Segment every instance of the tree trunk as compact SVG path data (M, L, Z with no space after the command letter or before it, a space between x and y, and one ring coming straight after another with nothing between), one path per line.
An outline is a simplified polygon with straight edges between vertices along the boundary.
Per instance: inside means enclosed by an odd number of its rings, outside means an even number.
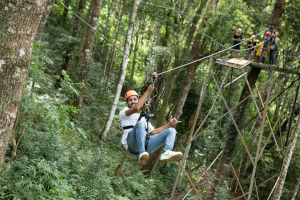
M280 21L281 17L285 11L286 10L285 1L286 0L276 0L276 2L274 8L273 13L268 25L273 28L278 28L280 25Z
M113 50L112 51L112 56L110 65L109 70L107 77L107 80L105 86L104 92L106 92L110 76L114 61L115 53L116 45L119 33L120 27L122 20L122 4L120 3L119 13L118 20L118 25L116 35L114 35L114 45L112 46ZM104 73L103 78L105 75Z
M171 92L172 86L172 82L173 84L175 80L179 73L179 70L175 70L171 72L171 73L169 81L167 83L166 89L165 91L163 103L160 114L159 114L157 122L156 127L158 127L162 126L164 120L165 114L166 113L162 113L162 109L166 112L168 104L169 103L165 103L165 99L169 100ZM145 174L149 174L149 177L151 177L158 160L159 157L163 147L161 147L153 153L151 154L147 163L147 165L144 165L142 169L145 171ZM174 17L175 47L175 63L177 62L175 66L179 65L179 40L180 26L179 28L178 14ZM176 9L178 6L178 2L177 0Z
M231 157L234 150L236 141L238 134L238 133L232 121L230 121L230 124L227 129L225 139L225 143L223 148L223 152L218 165L217 170L215 173L213 184L207 197L207 199L209 199L213 200L217 196L217 192L216 187L220 184L221 184L224 179L226 176L227 171L229 164L231 161ZM249 99L247 99L238 107L233 115L238 125L238 126L242 123L244 116L245 111L247 107ZM250 85L251 89L253 88L258 77L260 73L261 69L256 68L252 67L247 77ZM246 98L250 93L247 83L244 83L244 85L240 96L239 101L240 102Z
M42 34L47 21L49 15L52 9L52 8L54 1L55 0L48 0L46 5L44 9L44 10L39 26L36 37L36 40L39 40L41 35Z
M290 137L290 142L287 148L287 149L284 160L282 165L278 183L277 189L275 193L274 194L274 200L279 200L281 196L283 188L288 170L289 166L295 147L299 132L300 132L300 112L299 114L297 124L296 124L293 132L291 136Z
M255 176L258 163L259 158L260 148L262 140L265 124L267 117L268 106L271 94L272 89L274 82L274 80L272 80L272 83L270 87L269 88L268 95L266 100L264 104L263 118L261 123L261 127L258 141L257 145L256 152L252 174L250 183L249 192L247 199L248 200L250 200L252 194L253 186L255 180ZM269 79L273 79L273 74L274 72L272 70L271 78Z
M80 46L79 48L77 57L75 63L75 76L77 73L77 71L79 64L82 53L85 43L88 30L90 29L88 25L86 24L84 24L81 40ZM85 20L87 23L91 25L90 18L91 20L91 13L93 10L94 5L95 1L96 0L91 0L88 11L87 12Z
M236 141L238 134L234 125L232 121L231 121L226 132L224 145L223 152L221 157L216 171L214 176L214 180L207 197L208 200L212 200L216 198L218 193L217 186L221 185L226 176L228 167L231 161L231 157L234 151ZM276 28L279 26L281 17L285 9L285 0L276 0L274 11L269 24L274 26ZM238 125L238 126L243 122L245 110L246 110L249 100L245 100L235 111L234 116ZM253 88L258 77L261 69L256 68L252 67L248 75L249 84L251 89ZM250 94L249 88L245 82L239 99L239 103Z
M85 46L84 49L82 62L80 72L78 79L78 82L82 82L86 84L87 83L88 65L90 61L90 59L92 55L95 37L96 33L95 31L97 28L98 23L101 9L102 3L103 0L95 0L94 5L93 11L91 17L91 21L90 25L94 28L89 28L87 33ZM76 98L74 104L77 108L81 108L82 107L84 86L79 88L79 89L81 93L81 96Z
M68 66L70 58L70 54L72 50L74 45L73 44L69 44L68 47L63 56L64 62L61 67L61 69L67 72L68 70ZM78 30L79 18L77 17L75 17L74 21L73 30L72 28L71 38L75 38L77 34ZM79 2L78 9L76 14L77 14L80 18L82 14L85 6L85 0L80 0ZM62 78L63 78L62 74L61 77Z
M197 62L196 62L187 67L187 70L184 76L182 86L178 96L176 100L175 105L173 109L172 116L177 119L179 119L182 113L182 110L189 92L196 70L196 67L201 63ZM199 43L201 38L201 33L198 33L194 39L191 52L190 53L188 62L191 62L197 60L201 58L203 49L201 48ZM211 50L212 53L212 47L210 50ZM185 166L185 165L186 164L182 165Z
M138 45L139 35L140 35L139 33L141 28L145 23L145 18L144 20L140 20L140 21L137 32L136 33L135 45L134 49L134 53L132 66L130 79L133 80L134 70L135 72L136 58L138 49Z
M196 69L199 64L199 61L188 66L187 71L184 76L182 86L178 96L176 100L175 105L172 112L172 116L177 119L179 119L182 113L182 110L189 92L196 70ZM191 62L200 58L201 58L202 52L203 49L200 46L199 42L201 37L201 33L198 33L194 39L191 52L190 53L189 60L187 61ZM180 184L181 180L183 174L182 167L180 166L172 193L171 198L172 198L175 193L176 187L177 187L177 183ZM191 143L189 143L186 147L182 161L182 165L184 169L185 168L186 162L186 160L188 156L191 145ZM205 94L206 86L202 87L201 94ZM199 105L201 109L202 100L203 102L203 97L200 97ZM191 136L192 133L193 135L193 130L192 130L189 137L188 138L188 142L190 142ZM215 62L214 60L211 64L212 69ZM205 80L202 84L207 84ZM212 53L213 44L211 47L211 51ZM199 115L200 111L196 114Z
M108 50L104 66L103 75L101 77L100 85L99 90L99 94L101 91L103 82L106 72L107 66L109 59L110 52L112 47L112 45L110 45ZM117 29L115 28L114 30L113 37L112 41L116 41L115 37L116 31L119 27L121 22L120 23L121 14L121 10L122 6L120 4L120 7L118 17L118 27ZM102 48L101 53L102 56L103 54L103 52L105 41L104 39ZM106 23L106 28L107 30L107 27L108 23ZM108 22L108 20L106 21ZM106 30L104 31L106 32ZM113 44L115 44L114 42Z
M105 36L107 35L107 31L109 22L111 9L113 5L114 0L113 2L113 0L112 1L109 7L108 6L108 11L106 23L104 34ZM101 59L102 57L105 46L106 41L104 38L103 41L100 55ZM99 60L102 61L102 59ZM109 55L109 50L108 53Z
M133 6L131 15L129 27L127 32L127 36L125 44L123 58L122 63L121 74L117 85L113 103L110 110L109 115L106 122L105 127L101 135L101 140L105 140L107 136L112 123L113 119L119 99L121 91L126 74L127 67L129 55L129 51L132 39L133 29L135 21L140 0L135 0L135 2Z
M243 160L241 165L240 180L246 179L251 172L252 172L253 166L249 159L247 152L245 152L244 155ZM260 126L261 128L262 119L259 117L258 117L255 123L254 128L250 142L249 147L249 151L251 152L255 152L255 146L257 143L257 138L259 134ZM270 78L265 85L265 89L261 95L262 97L263 102L265 102L269 90L272 85L272 81ZM264 111L262 111L261 114L262 116Z
M169 100L174 82L175 82L180 72L180 68L179 70L173 70L170 75L170 77L167 82L163 99L163 103L157 122L157 123L158 128L159 126L163 125L165 115L168 105ZM185 58L187 53L188 49L191 45L194 34L196 30L196 28L197 27L191 26L187 39L185 43L185 47L183 50L183 58ZM202 0L201 4L198 9L194 18L193 21L194 24L197 24L199 20L203 9L206 4L207 0ZM175 59L173 66L174 69L184 63L179 61L179 44L177 43L176 45L178 48L176 48L175 54L177 53L177 56L175 55ZM175 37L178 37L179 33L179 25L176 21L175 24ZM200 25L199 29L203 28L204 22L201 22L202 26ZM211 4L215 2L215 0L211 0ZM179 38L177 41L179 42Z
M180 68L171 72L170 76L167 82L164 94L163 101L163 102L157 122L157 127L163 126L166 111L167 109L169 100L174 83L176 80L180 72ZM159 159L162 150L162 146L152 154L151 153L147 166L146 164L147 171L148 172L150 177L151 177L155 167ZM183 58L185 58L189 47L191 46L192 41L196 28L195 26L191 26L187 39L185 43L185 47L183 50ZM203 0L196 13L198 13L194 16L193 23L197 24L200 18L200 13L201 15L202 11L206 4L207 0ZM206 14L207 14L209 10L211 10L214 5L216 1L217 0L211 0L207 8L207 10L199 27L200 30L204 28L206 19ZM179 66L179 65L183 63L179 61L179 45L177 42L176 46L175 55L175 59L176 59L173 66L174 68ZM179 26L179 25L175 20L175 29L176 34L175 37L178 37L179 33L179 27L176 27L176 25ZM176 41L179 42L179 38L176 38Z
M34 40L47 0L41 0L39 1L6 1L0 4L0 44L1 42L0 49L0 170L3 164L6 150L17 113L18 107L21 100L27 77Z
M149 62L145 70L146 70L145 78L144 82L144 86L147 86L150 80L151 76L154 71L155 65L155 56L156 52L155 48L159 41L161 30L161 25L159 21L157 21L156 26L155 32L153 37L153 41L151 50Z
M297 183L295 189L293 193L293 195L291 199L291 200L295 200L299 189L300 181L300 176L297 180Z
M63 26L66 22L68 13L68 9L66 8L69 8L69 3L70 5L71 0L65 0L64 3L64 5L67 7L64 7L64 10L62 16L62 22L61 22Z
M155 84L157 94L153 101L154 101L154 106L152 112L155 113L155 112L161 96L162 95L163 85L165 78L165 74L158 76L158 77ZM168 45L168 41L170 37L170 23L168 19L167 21L167 23L165 29L166 31L164 39L162 42L162 46L165 47L169 46ZM168 64L168 57L166 60L160 59L157 66L157 72L160 73L166 70L167 70ZM171 13L171 11L169 11L167 15L168 18L170 17Z

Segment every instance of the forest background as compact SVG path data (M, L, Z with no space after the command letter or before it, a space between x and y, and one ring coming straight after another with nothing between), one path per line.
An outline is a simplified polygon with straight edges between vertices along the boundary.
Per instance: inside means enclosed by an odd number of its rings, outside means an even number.
M33 0L13 1L5 0L0 2L0 165L0 199L196 199L200 197L204 199L296 199L300 182L298 134L300 130L300 106L297 100L299 86L300 0L203 0L199 1L191 0L142 1L138 0ZM124 95L127 90L135 89L141 96L151 81L151 76L154 71L162 74L158 76L150 105L154 118L150 121L157 126L164 124L171 115L183 121L176 126L177 134L174 150L184 152L189 150L189 156L183 165L198 193L192 191L185 197L192 187L188 178L184 173L180 182L174 186L178 171L181 167L180 162L166 164L158 162L159 151L153 154L148 164L141 169L135 155L128 154L123 161L125 152L121 144L122 128L118 119L118 112L126 105ZM224 99L217 91L224 78L224 86L245 72L214 64L217 58L231 58L232 36L242 27L244 40L257 33L256 42L260 42L267 27L279 30L281 42L275 65L277 70L261 70L251 64L245 68L254 97L242 102L243 98L250 95L248 85L243 77L221 89ZM197 129L201 124L200 135L189 142L193 120ZM199 116L197 112L200 96L206 88ZM233 116L227 115L227 106L232 109ZM239 56L245 58L247 52L243 50ZM194 63L180 68L175 68L190 62ZM241 49L246 49L246 43L242 43ZM224 50L212 57L206 56ZM234 125L237 121L238 131ZM267 67L268 59L263 66Z

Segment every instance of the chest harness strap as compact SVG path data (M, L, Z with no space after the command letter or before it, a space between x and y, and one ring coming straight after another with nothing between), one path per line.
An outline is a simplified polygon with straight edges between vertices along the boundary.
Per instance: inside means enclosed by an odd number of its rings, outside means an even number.
M145 151L147 151L147 149L150 137L149 128L149 121L152 115L151 116L151 111L149 110L147 111L144 106L141 108L141 112L142 111L138 120L139 122L141 118L144 117L145 117L147 123L146 130L147 134L146 135L145 147Z
M150 109L148 112L147 109L144 107L142 107L141 110L140 117L139 115L138 121L140 121L142 117L145 117L147 123L146 132L147 130L145 145L145 149L147 152L147 149L150 137L149 128L148 130L149 126L149 121L152 116ZM123 127L123 130L135 128L134 127L133 125L131 125Z

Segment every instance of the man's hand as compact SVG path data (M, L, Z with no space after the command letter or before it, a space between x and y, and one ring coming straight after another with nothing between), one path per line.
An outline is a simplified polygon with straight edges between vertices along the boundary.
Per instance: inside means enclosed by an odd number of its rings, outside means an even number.
M178 121L177 119L172 117L172 114L169 120L169 123L173 126L177 124L177 123L181 123L183 121Z
M154 85L152 84L150 84L147 89L147 90L149 93L153 92L154 88Z

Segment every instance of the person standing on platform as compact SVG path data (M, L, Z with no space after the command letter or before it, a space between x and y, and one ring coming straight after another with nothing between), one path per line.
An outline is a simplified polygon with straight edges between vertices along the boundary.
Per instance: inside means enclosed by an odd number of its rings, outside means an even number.
M269 63L270 65L274 65L275 63L275 53L276 55L279 49L280 41L281 40L277 37L279 36L279 32L277 30L272 37L271 40L270 50Z
M237 34L234 35L232 39L234 41L233 45L232 58L237 58L239 57L240 43L243 41L242 36L242 30L243 29L239 28L238 27Z
M252 41L249 41L247 45L248 49L246 58L247 60L252 61L253 55L256 49L255 35L252 35L251 40Z
M261 56L260 54L259 61L257 62L262 63L263 59L264 58L266 53L269 49L269 46L271 34L268 30L265 34L264 41L263 40L263 45L260 50L261 52Z

